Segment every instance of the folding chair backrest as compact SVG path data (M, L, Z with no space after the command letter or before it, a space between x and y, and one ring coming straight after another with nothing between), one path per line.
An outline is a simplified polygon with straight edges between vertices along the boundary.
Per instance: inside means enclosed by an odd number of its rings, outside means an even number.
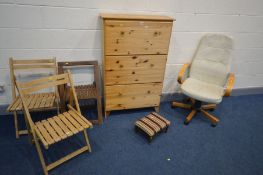
M58 73L61 74L65 72L64 69L65 68L69 67L84 66L93 66L94 68L94 80L96 84L97 85L98 85L100 80L99 73L99 69L98 62L96 61L74 61L70 62L58 62ZM98 87L100 87L99 85Z
M43 69L48 70L49 70L53 72L52 74L56 75L57 73L57 71L56 58L48 59L41 59L23 60L19 60L11 58L9 59L10 73L11 83L12 87L12 91L13 99L15 99L17 95L16 93L15 82L16 78L14 73L20 70L28 70L28 71L36 69L35 70Z
M68 72L68 73L46 77L38 79L33 80L28 82L16 82L16 85L18 89L23 105L23 109L26 116L29 122L31 129L33 126L33 122L30 115L28 108L28 103L26 100L25 96L32 93L45 89L54 87L55 88L56 88L61 85L64 85L69 84L71 89L70 88L70 92L72 92L73 98L75 102L76 107L79 113L80 111L80 110L73 83L70 72Z

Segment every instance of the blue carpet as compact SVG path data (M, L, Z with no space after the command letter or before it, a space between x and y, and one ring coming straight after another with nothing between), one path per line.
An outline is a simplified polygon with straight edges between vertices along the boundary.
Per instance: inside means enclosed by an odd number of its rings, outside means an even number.
M172 110L169 103L162 103L160 114L166 117L172 123L167 134L161 134L156 137L150 145L146 139L134 131L134 122L151 111L152 109L131 110L125 111L112 112L109 118L107 118L101 126L94 126L93 130L88 130L92 148L92 153L85 153L65 163L51 171L50 174L62 175L81 175L85 174L108 175L133 175L137 174L166 175L231 175L235 174L242 175L259 175L263 173L263 95L249 95L243 96L225 98L224 100L212 114L219 117L220 123L216 128L212 128L208 120L198 114L188 126L183 125L184 118L189 111L177 108ZM15 139L12 116L0 116L0 174L11 175L22 174L33 175L42 174L42 170L35 147L30 145L26 136L22 137L18 140ZM78 148L84 143L82 135L78 135L51 147L45 154L46 159L50 162ZM92 113L83 112L86 116L93 115ZM40 117L37 113L35 118Z

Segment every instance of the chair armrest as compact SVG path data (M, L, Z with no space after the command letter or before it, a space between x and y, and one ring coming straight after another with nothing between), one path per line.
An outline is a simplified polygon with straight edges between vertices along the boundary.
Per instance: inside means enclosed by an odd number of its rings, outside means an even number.
M179 84L182 84L186 77L188 77L189 73L190 64L184 64L180 70L178 75L178 79L177 80Z
M230 73L228 77L228 78L227 82L224 96L227 96L225 97L230 96L232 90L234 85L235 79L235 75L231 73Z

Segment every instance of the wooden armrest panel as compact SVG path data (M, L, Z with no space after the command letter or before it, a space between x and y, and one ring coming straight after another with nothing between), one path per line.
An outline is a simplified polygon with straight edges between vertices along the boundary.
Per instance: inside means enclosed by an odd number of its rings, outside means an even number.
M189 68L190 64L184 64L180 70L180 71L178 75L178 79L177 80L179 84L182 84L184 80L183 79L184 76L187 69Z
M232 90L234 85L235 79L235 75L231 73L229 75L227 84L224 96L230 96Z

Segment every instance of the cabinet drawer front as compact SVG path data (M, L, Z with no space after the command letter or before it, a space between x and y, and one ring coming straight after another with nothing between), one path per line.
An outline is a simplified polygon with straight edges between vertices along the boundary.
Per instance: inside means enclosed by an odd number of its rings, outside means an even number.
M106 111L113 110L124 109L137 108L154 106L158 106L160 102L160 96L162 88L162 84L160 83L151 83L149 84L142 84L122 85L106 86L105 92L106 98Z
M163 80L167 56L165 55L145 55L141 56L106 56L105 63L105 81L106 85L123 84L141 83L158 82L162 82Z
M170 38L172 26L172 22L167 22L145 21L138 21L130 20L132 21L118 20L105 20L105 30L104 28L105 34L105 54L108 55L146 54L167 54L168 52Z

